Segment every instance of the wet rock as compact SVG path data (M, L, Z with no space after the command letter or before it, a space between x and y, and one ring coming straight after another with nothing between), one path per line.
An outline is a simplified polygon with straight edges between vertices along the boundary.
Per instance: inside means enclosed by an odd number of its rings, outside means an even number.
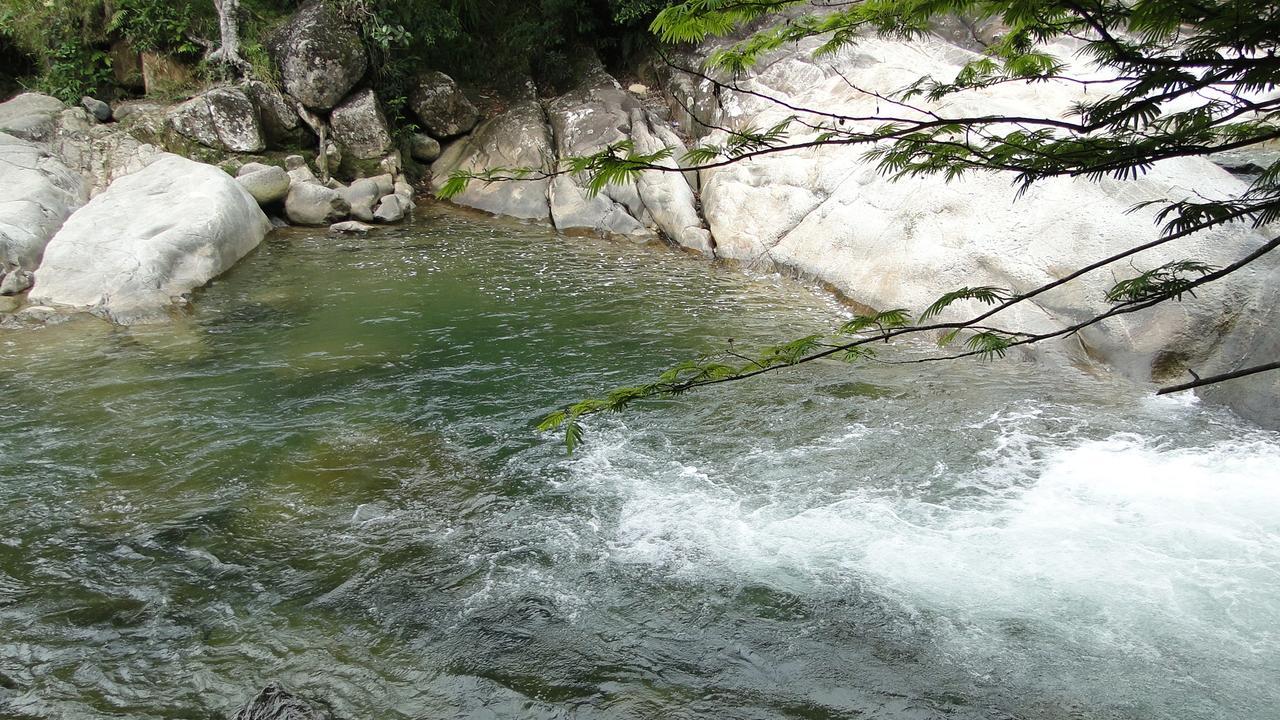
M264 689L232 716L231 720L333 720L333 716L328 709L304 700L273 683Z
M31 288L33 284L33 275L29 272L18 268L6 273L0 281L0 296L11 296L19 294Z
M330 226L329 230L333 233L358 234L364 234L374 229L373 226L357 221L343 221L345 222L336 223Z
M412 158L420 162L430 163L438 159L442 151L440 144L437 140L423 133L414 133L410 140L410 153Z
M315 183L295 183L291 185L285 201L285 212L290 222L297 225L316 226L327 226L346 218L351 209L349 204L338 191Z
M408 209L403 200L398 196L393 194L382 198L373 214L374 220L379 223L390 224L401 222L407 213Z
M250 193L219 168L166 154L144 169L119 179L67 221L49 244L35 278L32 303L93 312L125 325L160 319L174 300L221 274L261 242L270 225Z
M112 108L106 103L89 96L83 96L80 102L81 106L95 118L99 122L105 123L112 119Z
M341 16L336 7L323 0L317 0L303 6L280 32L270 45L280 70L285 92L313 110L331 110L342 100L365 74L369 62L362 42L356 29Z
M247 189L257 202L261 205L279 202L285 199L292 184L290 176L281 168L268 166L264 169L238 175L237 181Z
M467 133L475 127L479 119L479 113L475 106L466 96L451 77L439 72L429 72L419 77L410 94L410 104L429 135L439 139L448 139Z
M370 88L351 95L333 110L330 120L332 136L348 157L357 160L369 160L383 157L390 151L392 142L383 113L376 96Z

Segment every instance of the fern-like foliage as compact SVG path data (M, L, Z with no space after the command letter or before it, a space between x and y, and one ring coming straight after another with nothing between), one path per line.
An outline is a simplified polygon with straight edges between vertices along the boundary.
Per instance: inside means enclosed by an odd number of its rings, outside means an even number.
M1168 298L1180 301L1185 293L1195 297L1192 288L1192 275L1206 275L1215 271L1215 268L1199 261L1185 260L1171 262L1128 279L1119 282L1107 292L1106 300L1116 303L1136 303L1158 298Z

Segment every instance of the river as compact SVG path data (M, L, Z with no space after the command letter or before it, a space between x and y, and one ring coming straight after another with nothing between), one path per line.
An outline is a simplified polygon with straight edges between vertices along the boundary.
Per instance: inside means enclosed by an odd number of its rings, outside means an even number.
M172 325L123 329L88 320L0 335L0 716L18 718L224 718L270 680L329 703L340 718L769 718L1242 720L1280 718L1280 437L1186 397L1156 398L1144 387L1101 374L1014 361L924 366L815 364L590 421L586 446L573 456L533 425L564 401L650 378L671 363L726 345L744 348L835 326L847 312L833 298L793 280L709 264L668 248L559 236L543 228L428 205L415 224L353 239L284 230L196 297L192 311Z

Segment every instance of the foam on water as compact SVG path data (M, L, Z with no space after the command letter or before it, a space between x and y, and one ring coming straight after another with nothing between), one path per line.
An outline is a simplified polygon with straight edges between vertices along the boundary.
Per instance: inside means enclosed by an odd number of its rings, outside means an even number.
M1155 717L1209 717L1222 710L1209 698L1249 697L1260 718L1280 708L1266 681L1280 669L1280 450L1275 435L1242 431L1239 437L1197 445L1125 432L1089 440L1070 431L1046 438L1024 428L1043 414L1015 410L969 424L961 440L977 441L976 431L999 428L980 453L983 465L954 475L941 463L930 477L895 476L892 461L875 464L876 477L860 477L858 448L873 430L853 425L801 450L756 451L753 463L722 467L659 461L628 433L607 433L574 468L577 481L594 493L616 488L622 503L609 551L613 562L646 565L680 578L738 577L810 596L866 587L928 625L927 653L934 663L962 665L977 678L1021 687L1022 691L1077 706L1108 707ZM765 456L785 454L785 476L753 477L747 467L769 476L777 471ZM849 478L840 497L831 498L832 474ZM1179 687L1194 687L1191 701L1179 696ZM848 463L834 465L844 446ZM941 483L959 492L936 493Z

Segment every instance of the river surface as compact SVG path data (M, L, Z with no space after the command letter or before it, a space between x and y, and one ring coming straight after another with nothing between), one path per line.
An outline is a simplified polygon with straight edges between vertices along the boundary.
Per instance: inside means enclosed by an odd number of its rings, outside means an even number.
M275 235L229 274L197 294L191 314L170 326L116 330L94 320L0 334L0 718L223 718L270 680L329 703L340 718L758 718L1266 720L1280 713L1280 439L1186 397L1165 399L1116 378L1017 362L917 366L816 364L591 421L586 446L572 457L534 423L561 403L641 380L692 354L833 328L846 311L827 295L790 280L711 265L668 248L556 236L544 229L428 206L415 225L348 240L294 230Z

